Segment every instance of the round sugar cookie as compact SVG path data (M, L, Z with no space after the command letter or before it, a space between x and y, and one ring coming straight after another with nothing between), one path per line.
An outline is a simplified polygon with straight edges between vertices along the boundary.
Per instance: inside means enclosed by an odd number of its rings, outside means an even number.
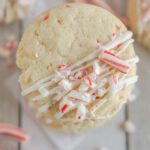
M22 95L26 97L26 102L36 116L44 123L51 128L66 132L81 132L101 125L110 119L119 111L121 107L127 100L130 94L134 84L138 78L136 74L136 63L138 62L138 58L135 54L133 46L132 32L128 31L124 25L115 16L103 9L92 5L75 3L70 3L56 7L45 12L35 20L34 24L30 25L25 32L20 42L16 57L18 67L22 70L19 80L22 90Z

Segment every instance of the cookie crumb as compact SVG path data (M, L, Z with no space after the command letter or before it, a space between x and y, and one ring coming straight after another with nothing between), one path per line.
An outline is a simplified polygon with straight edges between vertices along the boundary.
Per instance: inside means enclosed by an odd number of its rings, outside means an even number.
M35 57L38 58L39 57L38 53L35 53Z
M122 126L120 126L123 131L129 133L134 133L136 130L136 126L130 121L129 120L125 121L125 122L120 125Z

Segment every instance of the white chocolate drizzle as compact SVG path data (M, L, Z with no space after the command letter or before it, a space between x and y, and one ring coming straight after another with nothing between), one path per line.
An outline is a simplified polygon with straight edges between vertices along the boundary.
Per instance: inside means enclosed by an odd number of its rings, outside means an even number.
M136 56L133 58L127 60L123 60L118 56L123 53L134 40L131 39L133 32L127 31L105 45L100 47L99 50L95 51L84 58L78 61L70 66L66 68L66 65L61 65L64 66L63 70L55 71L56 73L42 79L37 82L30 87L24 90L22 93L23 96L27 95L35 91L39 91L39 95L35 96L32 101L38 101L44 99L42 98L51 97L50 101L39 108L39 112L43 113L47 111L50 106L55 104L55 103L60 101L59 106L59 112L55 116L56 119L60 119L67 113L76 108L77 108L75 120L82 121L87 118L87 114L90 112L93 113L108 101L108 93L116 92L122 89L127 86L136 82L139 77L135 76L128 78L123 74L119 78L119 72L127 74L133 65L139 61L139 58ZM87 110L86 106L91 103L95 100L96 96L103 97L97 104L93 106L91 110ZM110 76L114 78L115 76L117 79L117 83L113 80L109 81ZM91 67L93 71L89 71ZM107 88L105 87L106 85L110 87ZM49 90L46 88L51 87ZM86 63L86 65L83 64Z

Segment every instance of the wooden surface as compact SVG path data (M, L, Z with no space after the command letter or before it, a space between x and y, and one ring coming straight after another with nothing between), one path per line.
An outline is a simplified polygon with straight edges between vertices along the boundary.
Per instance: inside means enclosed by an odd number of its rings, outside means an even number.
M18 69L9 70L4 67L5 65L2 59L0 59L0 122L6 122L15 124L15 125L23 127L31 136L31 140L27 143L21 144L7 137L0 136L0 149L7 150L59 150L64 150L63 145L66 145L65 150L70 150L74 149L81 150L95 150L101 147L105 147L109 150L149 150L150 148L150 109L149 96L150 98L150 87L149 89L150 82L149 78L150 76L150 72L149 68L150 64L150 53L141 47L137 43L135 47L137 53L140 57L141 61L138 68L138 74L140 75L140 79L137 86L136 92L138 96L136 101L127 105L121 111L109 124L104 127L95 130L89 133L82 136L77 137L73 137L70 135L64 135L45 130L41 125L31 118L30 114L25 111L21 106L21 102L23 99L20 94L20 90L17 81L18 73ZM24 30L33 20L39 13L48 8L52 7L65 2L65 0L43 0L39 1L37 0L36 6L32 10L28 16L22 21L16 22L10 25L0 25L0 43L4 43L4 35L16 34L19 42L20 36ZM127 134L120 130L119 127L120 123L121 123L127 119L131 120L135 124L137 129L135 133L131 134ZM115 7L115 3L121 4L116 9L121 12L125 5L125 1L115 0L113 2L110 0L108 1ZM74 142L79 140L78 144ZM69 147L69 145L74 145L73 147Z

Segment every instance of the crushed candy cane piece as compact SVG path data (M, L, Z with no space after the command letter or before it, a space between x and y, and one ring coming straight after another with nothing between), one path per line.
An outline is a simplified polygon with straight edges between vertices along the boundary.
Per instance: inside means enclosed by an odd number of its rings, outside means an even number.
M90 77L85 78L88 80L84 81L90 86L92 86L93 82L92 84L92 81Z
M82 103L78 105L80 106L77 107L77 110L76 115L78 120L83 121L86 117L87 110L86 106Z
M79 100L83 101L88 103L91 102L92 98L93 97L89 94L85 92L83 92L72 90L68 95L69 97Z
M64 99L60 102L59 107L60 113L61 113L59 117L63 116L61 115L67 113L68 112L74 108L75 106L75 104L71 101L67 99L69 98L62 98ZM58 116L57 115L57 117L58 117Z
M99 88L101 89L98 89L98 94L96 94L100 97L104 96L105 93L106 95L107 89L103 88Z
M106 63L117 69L117 71L121 71L119 72L126 74L128 72L129 68L129 67L128 63L124 61L119 58L118 57L118 56L107 53L109 52L103 51L102 51L100 55L100 59Z
M93 62L93 66L94 72L97 74L95 75L99 75L101 72L101 68L98 62L99 61L95 61Z
M66 65L62 64L57 67L59 71L60 70L64 70L68 67Z
M64 104L64 105L61 110L62 113L64 113L68 107L68 104Z
M38 90L43 97L46 97L49 93L49 92L46 88L42 87L41 86Z
M118 76L115 74L113 74L110 78L110 93L112 97L114 94L116 94L117 90L118 80Z
M80 79L78 80L82 79L83 75L81 70L80 72L77 72L74 77L77 79Z
M70 82L68 81L70 80L64 79L61 81L60 81L59 85L67 91L71 90L72 88L72 83Z

